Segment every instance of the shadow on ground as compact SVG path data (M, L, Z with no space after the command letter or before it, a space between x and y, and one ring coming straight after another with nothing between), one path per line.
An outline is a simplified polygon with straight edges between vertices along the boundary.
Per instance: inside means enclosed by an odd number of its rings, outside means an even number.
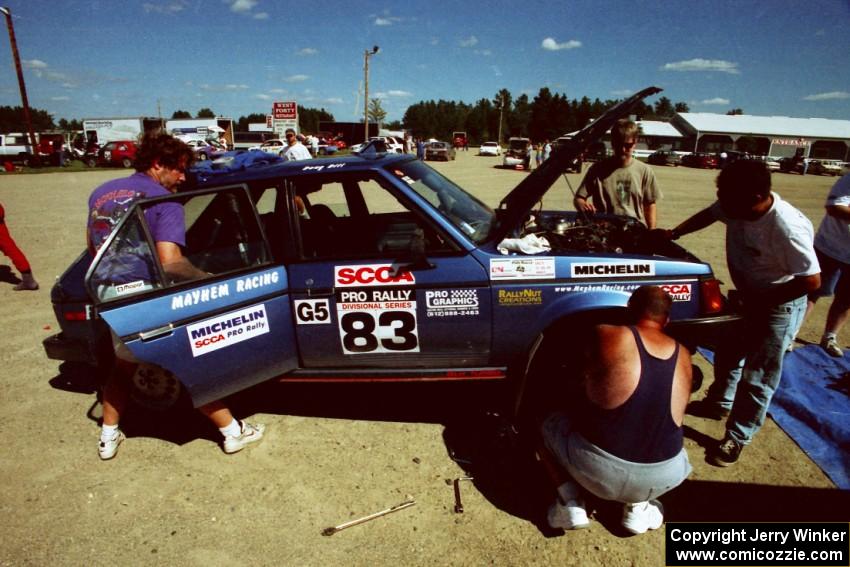
M447 454L470 476L475 487L488 501L501 510L532 523L548 538L561 533L547 526L545 514L555 495L552 484L540 463L535 459L534 440L523 436L502 411L500 386L488 384L282 384L269 382L231 396L226 402L239 419L259 413L342 419L442 424ZM686 481L678 488L662 497L667 521L847 521L850 509L850 492L838 490L700 481ZM199 412L193 411L185 403L164 413L130 407L122 420L122 428L129 437L153 437L181 445L199 438L219 442L218 432ZM616 536L629 536L620 525L622 508L619 504L588 498L588 509L594 519ZM77 373L76 378L61 374L50 381L54 387L92 396L93 405L87 416L96 421L99 417L96 394L84 374ZM705 447L715 440L687 427L686 435Z

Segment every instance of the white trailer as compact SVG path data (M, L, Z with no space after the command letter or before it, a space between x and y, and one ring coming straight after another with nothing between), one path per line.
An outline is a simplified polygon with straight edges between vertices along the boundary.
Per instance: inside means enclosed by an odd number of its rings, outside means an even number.
M98 118L84 119L83 124L86 140L90 143L94 142L102 146L109 141L132 140L138 140L145 132L163 127L163 119L144 117L126 117L124 118Z
M233 147L234 139L233 141L234 124L231 118L213 118L177 119L167 120L165 124L166 130L173 135L185 140L201 140L205 141L225 139L229 147Z

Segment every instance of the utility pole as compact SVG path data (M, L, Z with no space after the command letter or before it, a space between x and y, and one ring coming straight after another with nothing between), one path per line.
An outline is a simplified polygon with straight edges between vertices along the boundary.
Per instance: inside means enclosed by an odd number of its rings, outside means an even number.
M498 133L498 143L500 147L502 143L502 129L503 119L504 99L504 95L500 96L500 115Z
M379 52L379 48L376 44L371 51L364 51L364 143L368 143L369 137L369 123L368 108L369 104L368 87L369 57L378 53Z
M15 37L11 13L9 7L0 7L0 11L5 15L10 41L13 58L17 74L21 96L25 123L30 140L32 156L31 160L35 166L41 165L35 136L32 124L21 63Z

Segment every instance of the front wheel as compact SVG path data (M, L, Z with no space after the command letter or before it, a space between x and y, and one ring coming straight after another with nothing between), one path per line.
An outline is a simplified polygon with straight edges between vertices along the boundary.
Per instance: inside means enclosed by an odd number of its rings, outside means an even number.
M131 159L127 158L123 158L122 161L122 165L124 168L128 168L132 167L133 164Z

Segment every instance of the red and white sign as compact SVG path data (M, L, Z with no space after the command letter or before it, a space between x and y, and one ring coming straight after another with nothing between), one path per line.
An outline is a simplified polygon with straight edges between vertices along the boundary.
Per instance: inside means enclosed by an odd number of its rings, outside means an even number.
M297 119L297 104L293 101L289 101L287 102L274 102L272 112L273 118L277 120L293 120Z
M335 266L335 287L366 286L384 286L415 285L415 277L411 272L407 271L397 273L393 265L378 264L374 265Z
M659 286L670 295L671 299L675 302L683 302L690 301L692 296L691 284L668 284Z

